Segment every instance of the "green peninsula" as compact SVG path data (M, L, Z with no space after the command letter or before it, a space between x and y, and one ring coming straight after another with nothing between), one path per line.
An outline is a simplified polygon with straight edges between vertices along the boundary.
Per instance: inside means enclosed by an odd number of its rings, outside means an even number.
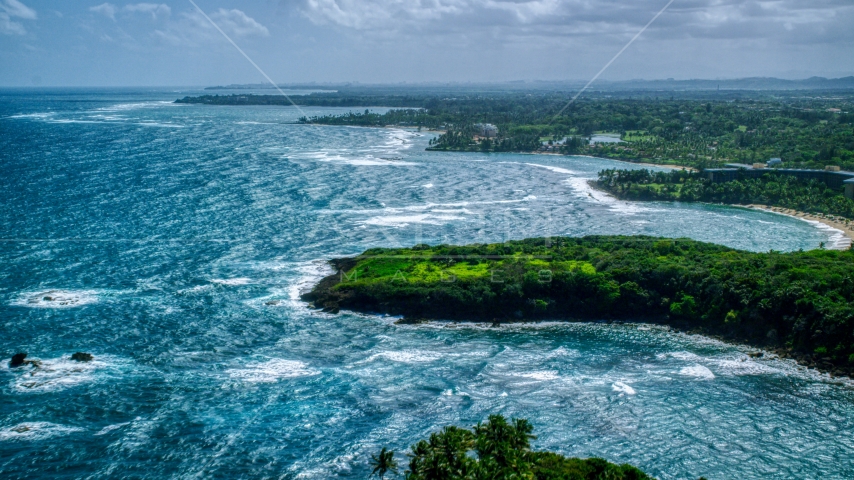
M682 329L718 335L728 339L777 350L781 355L792 355L803 363L840 375L854 372L854 251L747 252L687 239L671 239L640 236L592 236L580 238L532 239L495 244L419 246L402 249L371 249L356 257L332 260L336 273L325 278L302 298L327 311L342 309L404 316L404 321L414 322L424 319L501 322L544 320L638 320L663 323Z

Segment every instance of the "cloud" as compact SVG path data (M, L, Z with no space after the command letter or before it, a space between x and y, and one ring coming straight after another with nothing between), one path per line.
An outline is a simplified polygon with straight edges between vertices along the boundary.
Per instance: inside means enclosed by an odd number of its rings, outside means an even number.
M617 36L630 38L665 4L664 0L520 0L298 0L301 12L317 25L330 25L361 32L366 35L389 37L457 34L470 38L481 33L491 35L499 41L514 42L521 37L535 37L570 38L582 36ZM854 13L854 3L849 0L813 0L807 3L800 0L681 0L676 2L656 22L645 35L659 38L682 39L691 37L712 38L749 38L809 43L815 36L831 37L829 32L849 38L853 36L849 21Z
M95 6L89 8L90 11L103 15L115 21L115 15L118 11L118 9L115 5L108 3L104 3L99 5Z
M28 7L17 0L6 0L0 4L0 32L9 35L26 35L26 28L21 23L11 20L14 18L18 18L26 20L37 20L37 15L36 11Z
M207 19L196 10L188 12L181 13L178 18L170 22L163 28L155 30L154 35L162 40L174 45L189 46L197 46L215 41L221 41L221 36L213 27ZM228 35L234 37L242 37L257 36L266 37L270 35L266 27L247 15L243 11L235 9L228 10L220 9L208 16Z
M228 10L220 9L210 16L218 26L226 32L238 36L247 36L252 35L269 36L268 29L241 11L236 9Z
M124 7L124 11L135 13L147 13L151 14L153 19L157 19L159 17L163 18L171 15L171 8L165 4L143 3L139 3L137 4L129 4Z
M11 17L18 17L23 19L34 20L38 19L36 11L28 7L17 0L5 0L5 1L1 8Z

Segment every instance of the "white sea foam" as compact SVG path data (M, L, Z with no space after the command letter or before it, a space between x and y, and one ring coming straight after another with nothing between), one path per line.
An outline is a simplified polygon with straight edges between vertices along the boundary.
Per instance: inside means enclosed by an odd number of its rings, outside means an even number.
M364 225L396 227L402 227L411 224L444 225L455 221L468 220L463 215L473 215L477 213L465 207L481 205L518 203L536 200L537 196L529 195L521 199L474 202L442 203L443 204L430 203L418 205L412 205L401 207L387 207L382 209L358 210L349 210L348 213L375 215L357 223ZM383 215L376 215L378 211ZM408 212L420 212L414 214Z
M743 353L727 354L723 356L715 356L703 357L690 352L681 351L655 355L657 359L662 360L672 358L694 364L704 364L713 366L718 375L723 376L762 375L785 374L787 369L777 358L768 358L760 360L754 360ZM692 376L700 370L690 370L694 366L689 366L688 375Z
M612 384L613 391L623 393L627 395L635 395L636 391L632 387L621 381L617 381Z
M796 217L812 225L816 228L828 234L829 238L827 244L828 248L832 249L845 250L851 246L851 239L848 238L843 231L818 221L797 217Z
M560 378L557 371L550 370L546 371L538 371L517 373L513 373L512 376L513 376L531 379L539 381L549 381L556 380Z
M577 196L590 199L608 206L611 211L628 215L632 215L641 212L659 211L642 206L637 202L628 202L616 199L616 198L593 188L589 185L589 181L596 180L593 178L577 176L577 172L562 168L552 166L529 163L527 165L548 169L556 173L560 173L570 175L566 182L575 191Z
M252 268L265 273L276 272L276 277L288 279L287 285L282 287L270 287L267 295L250 299L244 303L258 307L266 307L279 306L284 307L306 309L308 305L300 300L300 296L309 291L323 278L335 272L326 260L317 260L302 262L272 260L252 263ZM341 257L347 255L343 253L337 254L332 253L332 257Z
M41 112L43 113L20 114L16 115L12 115L6 118L17 119L45 119L55 115L55 112Z
M571 175L576 175L577 172L563 168L554 166L537 164L531 163L526 163L526 165L542 168L549 170L556 173L561 173Z
M657 354L656 357L661 360L668 358L668 357L680 360L686 361L690 361L697 362L701 357L693 353L685 351L678 351L676 352L672 352Z
M435 186L431 183L428 183L421 186L424 188L428 188L426 189L432 188Z
M116 119L100 119L96 120L88 119L67 119L49 118L45 119L50 123L63 124L103 124L114 125L119 123L123 124L150 127L173 128L185 128L185 126L180 124L157 122L144 121L142 122L123 122L124 119L114 118Z
M715 378L715 375L707 367L700 365L694 365L690 366L684 367L679 371L679 374L705 380L711 380Z
M744 375L756 375L779 374L784 372L780 369L774 367L768 363L755 361L745 356L735 359L717 359L714 361L716 370L721 375L739 376Z
M98 296L101 292L94 290L74 290L54 289L31 292L23 292L9 304L19 306L35 308L68 308L77 307L98 302Z
M69 355L58 358L46 359L26 358L33 363L13 368L7 367L7 371L13 375L12 388L19 392L40 392L60 390L93 381L97 372L105 370L112 366L110 361L97 354L92 361L82 362L71 360Z
M323 162L339 163L356 166L416 166L420 164L399 160L389 160L376 157L370 154L363 154L365 156L353 157L351 152L342 152L338 153L331 151L320 151L290 158L311 160Z
M184 128L186 126L172 123L152 122L136 122L135 125L150 127L174 128Z
M249 278L241 277L236 278L222 279L211 279L211 282L214 283L231 286L237 286L250 284L253 281Z
M394 160L378 159L371 156L368 156L364 158L348 159L344 159L343 163L355 166L413 166L418 165L417 163Z
M454 212L469 214L475 213L465 208L481 205L510 204L526 202L537 199L535 196L527 196L521 199L500 200L486 201L466 201L450 203L430 203L397 207L386 207L385 204L380 204L385 208L379 209L358 209L336 210L319 210L318 213L322 213L335 214L339 213L362 214L374 215L379 212L390 214L397 214L409 211L424 212L422 211L441 212L447 208L460 208Z
M444 225L451 221L464 220L467 218L461 216L440 214L436 215L432 214L419 214L415 215L394 215L378 216L370 218L359 223L363 225L383 226L392 227L402 227L411 224Z
M561 346L549 353L549 357L575 357L579 356L578 350L573 349L571 350Z
M285 379L317 375L321 373L317 370L309 368L308 365L300 361L280 359L271 359L263 362L251 362L240 368L229 369L226 371L232 378L246 382L253 383L270 383Z
M633 215L642 212L649 212L654 210L647 207L641 206L640 202L631 202L623 201L595 189L590 186L588 182L595 179L589 178L577 177L573 177L566 181L579 197L591 199L608 207L611 211L627 215Z
M92 124L107 123L107 122L92 120L68 119L47 119L48 123L65 124Z
M432 209L428 212L433 213L437 213L458 214L471 215L475 213L470 210L465 208L449 209L451 208Z
M316 260L302 264L297 267L300 276L288 289L288 295L290 300L294 302L298 302L302 294L310 291L319 280L335 272L330 265L325 260Z
M213 286L209 284L204 285L199 285L192 287L184 289L179 290L175 293L180 294L193 294L212 290Z
M419 135L407 130L399 129L388 130L386 137L386 143L380 148L395 149L407 149L412 147L412 143L408 140Z
M130 422L125 422L123 423L109 425L101 429L101 430L94 434L94 436L99 436L104 435L110 432L121 428L125 426L130 424Z
M146 108L152 108L179 105L169 101L151 101L147 102L125 103L95 109L95 111L111 112L132 110Z
M36 441L58 436L62 436L77 432L83 431L82 428L68 426L46 422L24 422L8 428L0 429L0 441Z
M377 353L372 355L366 359L356 363L366 363L381 359L410 364L419 363L425 363L435 361L441 358L439 354L434 352L429 352L417 350L411 350L409 351L386 351Z
M101 114L97 115L91 115L86 118L91 118L108 121L123 121L127 119L127 117L123 115L106 115Z

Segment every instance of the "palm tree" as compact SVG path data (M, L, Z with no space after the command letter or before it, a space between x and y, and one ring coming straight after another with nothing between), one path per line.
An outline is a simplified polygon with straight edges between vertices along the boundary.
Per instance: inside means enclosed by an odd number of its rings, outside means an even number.
M372 455L370 464L374 467L369 479L375 475L379 476L379 480L383 480L386 473L391 472L396 475L398 472L398 466L396 461L394 458L394 452L389 450L385 447L383 447L378 455Z

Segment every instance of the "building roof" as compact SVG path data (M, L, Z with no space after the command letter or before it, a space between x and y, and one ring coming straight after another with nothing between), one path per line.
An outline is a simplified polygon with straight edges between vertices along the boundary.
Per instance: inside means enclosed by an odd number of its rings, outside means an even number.
M751 165L734 163L726 164L726 168L708 169L704 170L713 172L720 171L731 171L743 168L749 170L760 170L764 172L796 173L801 172L821 172L827 174L841 175L847 177L854 177L854 172L850 171L835 171L812 169L767 168L759 169L754 169Z

